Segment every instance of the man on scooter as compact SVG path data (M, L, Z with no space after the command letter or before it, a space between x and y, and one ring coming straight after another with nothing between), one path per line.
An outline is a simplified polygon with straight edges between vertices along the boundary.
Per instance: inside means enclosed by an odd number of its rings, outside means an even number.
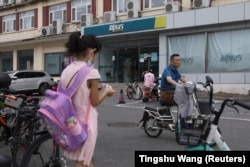
M160 88L161 90L161 94L160 103L163 105L176 105L175 101L174 100L174 94L176 87L177 84L179 80L184 83L188 81L183 77L181 75L178 70L181 64L181 58L179 54L173 54L172 56L171 54L170 60L171 62L169 66L165 68L162 74L161 80L161 84Z

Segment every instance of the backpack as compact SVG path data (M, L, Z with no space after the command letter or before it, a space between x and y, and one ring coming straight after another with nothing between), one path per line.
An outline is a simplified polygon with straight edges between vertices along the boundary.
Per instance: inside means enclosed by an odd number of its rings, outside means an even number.
M40 102L39 105L40 107L38 111L38 115L43 121L48 131L52 137L56 142L59 145L64 149L70 151L75 150L84 143L87 138L87 120L89 115L90 105L90 98L89 100L86 113L85 121L83 124L78 118L78 116L74 106L71 98L79 87L81 82L82 82L91 69L91 68L86 65L78 72L76 77L74 81L70 87L66 89L62 88L59 82L57 91L47 90L45 94L45 99ZM72 126L66 124L70 122Z

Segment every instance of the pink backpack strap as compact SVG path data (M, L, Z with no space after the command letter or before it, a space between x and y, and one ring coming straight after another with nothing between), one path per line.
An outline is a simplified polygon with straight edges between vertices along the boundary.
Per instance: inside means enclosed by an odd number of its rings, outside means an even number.
M91 70L93 68L91 68L86 65L82 67L79 71L78 73L77 71L77 75L72 84L69 88L66 89L62 88L61 84L59 81L58 88L58 92L64 93L66 95L70 97L72 97L76 91L79 87L81 82L85 79L87 75Z
M83 66L77 73L76 71L77 75L72 84L69 88L65 89L62 88L60 83L59 81L58 88L58 92L64 93L66 95L70 97L72 97L79 87L81 82L85 79L87 75L91 70L92 68L87 66L88 65ZM89 97L87 108L86 115L84 122L86 125L89 117L89 115L91 105L91 101ZM73 78L75 76L74 74Z
M89 113L90 111L91 103L91 99L89 98L87 107L86 116L84 122L86 124L88 124Z

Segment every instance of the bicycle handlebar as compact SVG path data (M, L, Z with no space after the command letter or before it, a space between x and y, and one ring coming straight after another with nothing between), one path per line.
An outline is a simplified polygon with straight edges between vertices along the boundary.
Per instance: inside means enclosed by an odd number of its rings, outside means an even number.
M238 100L234 100L234 104L237 105L238 105L246 109L250 110L250 105L243 102L241 102Z
M209 86L210 91L209 92L209 106L212 112L213 110L213 104L212 106L213 100L213 81L211 77L210 76L206 76L206 83L198 82L198 84L200 84L205 88Z
M231 102L231 105L238 105L246 109L250 110L250 105L243 102L241 102L237 100L229 99L225 99L222 104L220 110L218 112L214 112L215 116L214 121L213 119L213 124L218 125L218 122L221 115L224 110L225 107L228 102Z

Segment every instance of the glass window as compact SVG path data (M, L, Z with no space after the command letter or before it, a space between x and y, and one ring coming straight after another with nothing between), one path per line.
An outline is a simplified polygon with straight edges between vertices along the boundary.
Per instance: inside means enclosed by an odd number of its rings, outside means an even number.
M12 32L16 30L16 25L15 27L16 23L16 15L14 14L11 15L3 16L3 27L2 25L3 29L3 32Z
M196 34L192 35L188 35L178 36L169 37L167 38L168 52L169 59L171 55L175 53L179 54L181 58L181 64L182 62L180 69L179 69L181 73L205 73L205 44L206 46L205 39L205 34Z
M164 7L165 3L165 0L144 0L144 8L146 9L151 8Z
M159 42L158 38L151 38L153 39L143 40L125 41L113 43L114 42L105 42L100 53L99 58L99 71L101 76L101 80L105 82L130 82L130 80L135 80L140 81L141 77L141 72L146 68L151 67L156 75L158 74L159 64L158 66L159 58ZM145 54L143 53L148 54L146 58L140 56Z
M24 72L18 72L18 73L14 75L18 78L26 78L26 73Z
M152 70L156 77L157 76L159 75L158 70L159 72L159 47L157 46L141 46L139 58L139 63L140 73L141 73L149 69L149 68L152 69ZM143 82L143 78L141 78L142 80Z
M33 53L33 49L29 50L21 50L17 51L17 69L20 70L33 70L33 60L34 62L33 58L34 60L33 56L34 58Z
M72 3L72 21L80 21L81 19L81 15L86 14L90 14L92 13L91 8L92 8L91 4L91 0L73 0Z
M116 11L118 13L126 13L127 11L127 2L130 0L112 0L112 11Z
M45 55L45 71L46 71L52 76L60 76L60 75L63 70L67 66L72 62L74 61L74 57L73 56L69 56L65 53L48 53L46 54Z
M208 36L208 64L207 71L210 72L243 72L250 71L250 65L249 67L250 57L250 47L249 49L250 41L250 29L245 29L247 30L239 30L229 31L219 32L209 33Z
M60 4L54 5L49 7L49 17L50 23L51 25L53 20L57 20L59 19L64 21L65 23L66 19L66 3L62 3L64 4Z
M30 29L34 27L34 10L29 11L23 12L19 14L20 18L19 17L20 21L20 28L21 30L24 29L22 30L26 29Z
M12 71L13 69L13 52L0 52L0 72Z

